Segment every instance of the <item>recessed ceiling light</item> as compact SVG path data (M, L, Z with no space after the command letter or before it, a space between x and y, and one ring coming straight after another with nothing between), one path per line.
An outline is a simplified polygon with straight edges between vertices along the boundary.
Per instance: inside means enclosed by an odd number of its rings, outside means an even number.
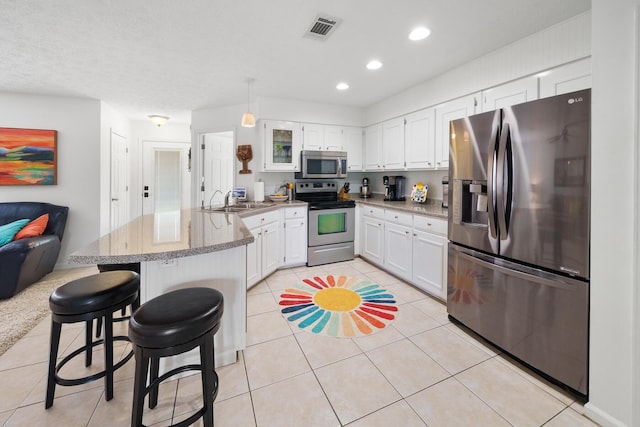
M424 27L418 27L411 31L409 35L409 39L413 41L417 41L422 40L426 38L430 35L431 31L428 28Z
M371 61L367 63L366 68L370 70L376 70L381 68L383 64L380 61L376 60L371 60Z
M349 88L349 85L347 83L343 82L337 84L336 89L341 90L345 90Z

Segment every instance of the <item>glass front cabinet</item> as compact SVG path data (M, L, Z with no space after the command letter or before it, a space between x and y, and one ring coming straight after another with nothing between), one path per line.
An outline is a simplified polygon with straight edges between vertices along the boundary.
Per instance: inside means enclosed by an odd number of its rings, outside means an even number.
M282 121L278 121L264 120L262 124L264 132L264 149L265 159L263 167L263 171L299 171L300 153L302 145L301 138L301 128L299 123Z

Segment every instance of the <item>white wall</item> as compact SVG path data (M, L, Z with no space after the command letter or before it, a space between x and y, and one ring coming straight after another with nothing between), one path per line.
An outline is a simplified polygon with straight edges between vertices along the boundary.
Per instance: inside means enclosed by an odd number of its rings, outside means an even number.
M591 12L588 11L469 62L371 106L366 109L366 125L372 124L396 117L485 89L566 63L589 56L591 49Z
M0 93L0 126L20 128L51 129L58 131L58 140L57 155L58 161L57 186L14 186L0 187L0 201L35 201L52 203L69 207L69 215L58 263L58 267L67 266L66 257L72 252L98 238L100 223L100 102L95 100L65 97L54 97L9 93Z
M149 120L131 121L130 126L129 149L130 181L129 196L130 216L132 219L142 214L143 172L143 157L142 149L143 141L174 142L190 142L192 138L189 124L179 123L171 123L171 120L166 124L160 127L156 126Z
M638 390L638 372L632 368L640 363L640 354L635 353L633 346L633 325L640 313L637 296L639 283L638 272L634 268L638 246L638 183L637 179L638 121L638 98L640 94L638 83L638 16L639 0L593 0L592 70L593 74L592 127L592 226L591 249L590 401L585 407L587 414L603 425L639 426L640 418L632 418L633 408L640 405Z

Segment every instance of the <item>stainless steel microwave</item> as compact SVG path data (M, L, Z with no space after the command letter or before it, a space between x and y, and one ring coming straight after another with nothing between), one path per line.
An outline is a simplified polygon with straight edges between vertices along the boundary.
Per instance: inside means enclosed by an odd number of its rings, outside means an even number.
M341 151L317 151L303 150L301 154L300 172L296 172L295 179L306 178L310 179L323 178L343 178L347 176L347 152Z

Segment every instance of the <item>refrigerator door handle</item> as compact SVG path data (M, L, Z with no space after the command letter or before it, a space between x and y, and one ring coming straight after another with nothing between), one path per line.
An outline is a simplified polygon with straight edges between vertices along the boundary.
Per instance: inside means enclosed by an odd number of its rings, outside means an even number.
M509 276L515 277L539 284L569 291L578 289L576 284L570 282L571 278L566 280L561 276L554 275L543 271L512 263L473 251L473 256L464 250L456 249L457 255L471 262L492 270L494 270ZM498 261L505 266L494 263L492 260Z
M510 133L509 123L504 123L502 129L498 149L496 180L496 194L497 218L501 240L506 240L508 237L508 231L506 219L505 198L504 186L505 182L504 170L505 168L507 146L509 141Z
M496 148L496 142L500 136L499 126L496 126L492 133L490 142L488 163L487 180L488 217L490 233L492 238L497 238L496 214L495 209L495 190L496 176L495 178L496 170L495 164Z

